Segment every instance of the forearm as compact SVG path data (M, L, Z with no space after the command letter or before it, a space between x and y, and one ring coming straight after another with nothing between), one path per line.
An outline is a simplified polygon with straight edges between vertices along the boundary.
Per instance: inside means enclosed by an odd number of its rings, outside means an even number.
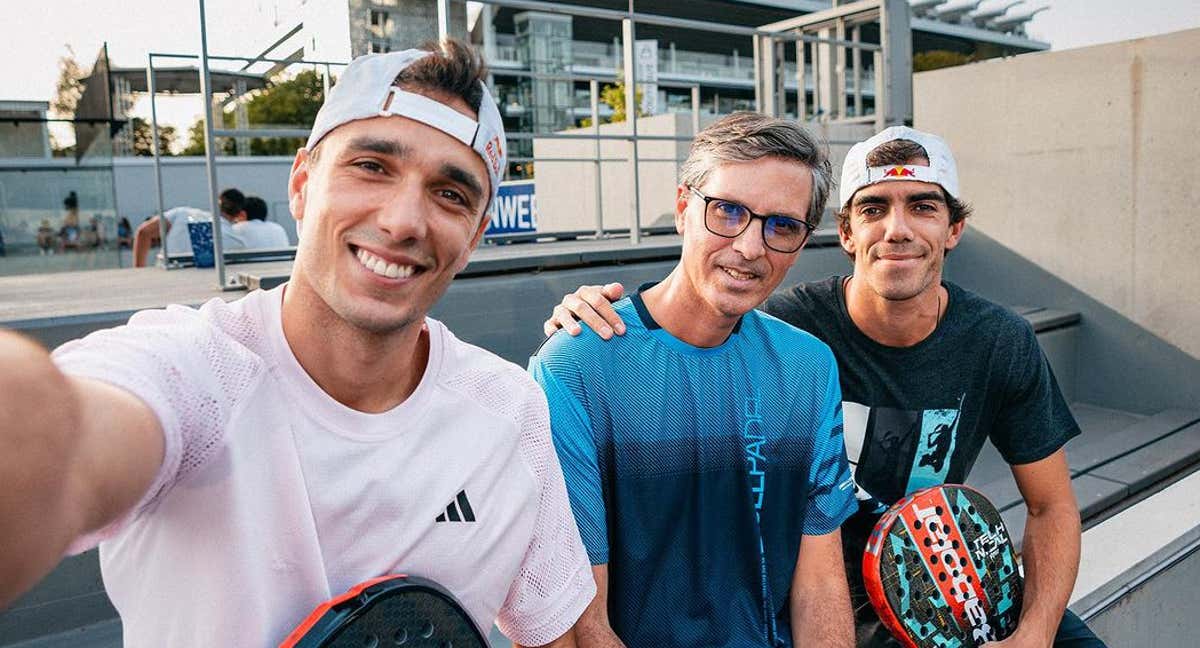
M0 608L4 607L56 565L68 545L87 522L70 509L74 489L69 468L75 446L71 438L78 427L79 407L71 383L52 363L47 352L28 340L9 332L0 331L0 365L6 368L0 375L0 465L0 475L4 475L4 488L0 488Z
M1022 553L1025 581L1022 613L1017 633L1037 645L1051 645L1075 582L1080 556L1080 521L1072 500L1039 510L1032 509L1027 519Z
M829 648L851 648L854 643L853 616L850 605L848 587L843 576L839 583L831 581L827 586L797 592L793 590L790 605L791 630L793 645Z

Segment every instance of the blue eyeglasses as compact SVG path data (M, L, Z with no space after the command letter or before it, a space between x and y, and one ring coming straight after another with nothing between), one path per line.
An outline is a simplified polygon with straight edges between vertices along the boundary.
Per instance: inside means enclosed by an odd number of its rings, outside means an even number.
M762 223L762 234L764 243L769 249L783 253L794 253L802 247L813 230L815 226L803 220L780 215L762 215L755 213L742 204L723 199L706 196L694 187L688 186L689 191L705 202L704 220L706 229L716 235L727 238L736 238L746 230L754 219L760 219Z

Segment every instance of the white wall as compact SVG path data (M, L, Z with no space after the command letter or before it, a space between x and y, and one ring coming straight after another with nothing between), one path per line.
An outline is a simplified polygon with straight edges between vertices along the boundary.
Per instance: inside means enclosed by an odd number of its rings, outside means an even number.
M1066 51L1031 54L914 75L915 126L943 135L956 153L964 197L976 208L971 224L1186 352L1200 359L1200 267L1195 258L1200 236L1200 123L1196 118L1200 98L1200 29L1154 37Z

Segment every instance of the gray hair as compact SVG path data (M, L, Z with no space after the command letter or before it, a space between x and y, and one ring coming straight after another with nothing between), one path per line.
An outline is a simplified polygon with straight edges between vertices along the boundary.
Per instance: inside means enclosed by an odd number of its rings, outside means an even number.
M813 134L798 122L769 117L756 112L736 112L720 119L696 134L688 156L680 170L680 183L691 186L703 185L714 168L724 163L752 161L767 157L781 158L802 163L811 169L813 182L812 197L807 216L808 222L815 226L819 224L833 186L832 167L826 146Z

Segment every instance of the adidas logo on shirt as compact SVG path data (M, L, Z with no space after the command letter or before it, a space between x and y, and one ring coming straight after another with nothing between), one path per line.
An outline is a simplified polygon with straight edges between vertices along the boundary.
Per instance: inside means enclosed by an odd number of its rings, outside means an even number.
M451 501L447 507L445 512L439 515L435 520L437 522L475 522L475 516L464 489L458 493L455 500Z

